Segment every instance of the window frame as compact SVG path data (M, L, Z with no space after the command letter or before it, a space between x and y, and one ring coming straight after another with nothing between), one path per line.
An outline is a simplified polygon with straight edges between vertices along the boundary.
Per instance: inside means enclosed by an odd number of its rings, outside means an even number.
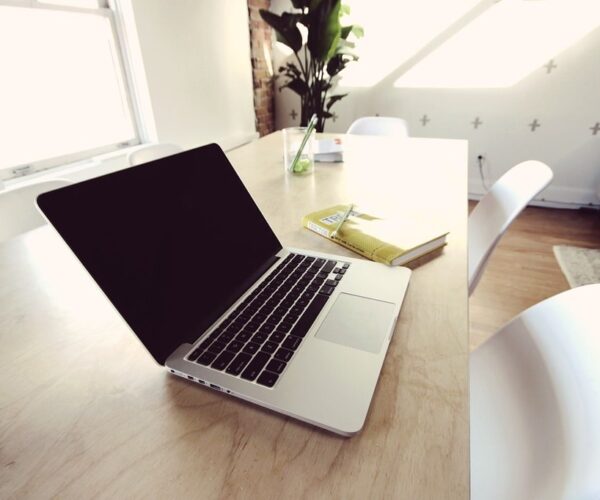
M0 170L0 183L73 164L90 161L98 156L117 152L152 140L151 134L144 124L144 114L141 109L136 85L131 56L120 11L120 0L96 0L97 8L78 7L46 3L36 0L0 0L0 6L22 7L67 12L75 12L90 15L98 15L108 19L111 29L116 56L116 62L119 69L127 105L132 121L135 136L126 141L114 143L59 156L47 158L24 164L5 167Z

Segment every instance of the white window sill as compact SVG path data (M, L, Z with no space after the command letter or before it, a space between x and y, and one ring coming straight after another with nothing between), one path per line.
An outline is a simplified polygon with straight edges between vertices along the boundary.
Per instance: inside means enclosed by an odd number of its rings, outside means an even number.
M7 180L0 184L0 191L7 190L52 179L67 179L73 182L78 182L120 170L128 167L127 157L130 152L140 147L140 144L101 155L90 159L67 164L20 177ZM229 151L257 139L259 135L255 132L249 133L216 141L225 151Z

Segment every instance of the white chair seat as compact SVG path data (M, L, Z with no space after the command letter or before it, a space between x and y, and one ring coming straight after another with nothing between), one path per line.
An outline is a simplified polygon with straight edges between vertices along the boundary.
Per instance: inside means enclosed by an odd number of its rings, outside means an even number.
M470 359L471 435L471 497L475 500L528 500L533 499L590 500L600 498L600 317L598 312L600 303L600 284L574 289L555 296L527 310L500 330L489 340L472 353Z
M184 150L179 146L174 144L162 143L151 143L149 144L145 144L131 151L128 155L127 160L130 166L134 166L142 164L182 152Z
M395 117L384 117L374 116L372 117L363 117L356 120L351 124L347 131L348 134L361 135L395 136L404 138L408 137L408 123L403 119Z
M0 242L5 241L27 231L34 229L46 223L46 221L38 210L35 201L39 194L71 184L70 180L62 179L54 179L30 184L0 192Z
M531 200L549 184L553 177L552 170L542 162L536 161L525 161L513 167L499 179L477 205L470 215L468 226L468 267L469 295L474 291L492 252L504 233L513 221Z

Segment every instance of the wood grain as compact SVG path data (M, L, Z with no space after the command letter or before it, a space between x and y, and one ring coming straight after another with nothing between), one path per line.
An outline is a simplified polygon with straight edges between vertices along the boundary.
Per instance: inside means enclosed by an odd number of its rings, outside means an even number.
M510 227L494 251L480 282L470 299L471 350L475 348L483 342L508 321L529 307L570 288L562 273L553 253L552 246L565 244L589 248L600 248L600 210L574 210L533 207L527 207ZM474 207L476 202L471 202L469 206Z
M414 138L396 144L368 137L348 138L345 165L318 165L313 177L288 177L283 173L279 132L230 153L230 159L283 244L343 254L348 251L300 227L301 215L330 204L349 201L404 216L414 213L428 220L440 220L452 233L443 254L416 267L364 429L354 438L342 438L171 376L155 363L48 227L0 245L0 498L42 498L120 497L277 498L467 498L469 493L468 343L466 265L466 142Z

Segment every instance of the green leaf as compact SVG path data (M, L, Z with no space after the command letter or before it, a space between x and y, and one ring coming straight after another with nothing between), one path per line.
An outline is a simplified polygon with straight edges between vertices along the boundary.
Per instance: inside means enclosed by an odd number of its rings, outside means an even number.
M341 7L340 14L343 15L350 15L351 11L351 7L350 6L346 4L342 4Z
M298 52L302 46L302 37L300 32L296 25L299 16L295 14L284 13L281 17L271 12L264 9L260 9L259 12L264 21L274 29L276 33L277 40L283 43L289 47L295 52Z
M334 55L328 62L326 69L329 76L334 76L340 72L344 69L346 65L346 61L342 55Z
M341 0L320 0L316 9L310 14L311 18L308 37L308 47L312 55L317 61L324 62L328 61L335 53L341 33L340 16ZM311 0L311 9L313 4L316 0Z
M280 87L280 90L287 87L288 88L296 93L301 96L305 95L308 91L308 87L306 83L302 79L298 78L294 78L289 81L285 84Z
M364 35L364 29L359 25L348 25L350 26L345 26L341 28L341 38L345 40L350 34L351 33L357 38L362 38Z
M329 111L334 104L348 95L348 93L344 93L346 94L340 94L332 96L329 97L326 107L326 110Z

